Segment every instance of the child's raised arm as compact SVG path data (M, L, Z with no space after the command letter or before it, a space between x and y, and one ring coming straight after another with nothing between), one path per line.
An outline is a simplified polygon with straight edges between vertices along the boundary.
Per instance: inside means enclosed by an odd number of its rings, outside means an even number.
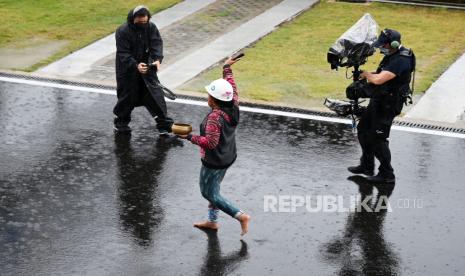
M241 59L237 59L235 60L230 57L227 61L226 59L224 66L223 67L223 78L231 84L233 88L233 101L235 105L238 105L239 103L239 96L237 91L237 87L235 82L231 66L233 64L239 60Z

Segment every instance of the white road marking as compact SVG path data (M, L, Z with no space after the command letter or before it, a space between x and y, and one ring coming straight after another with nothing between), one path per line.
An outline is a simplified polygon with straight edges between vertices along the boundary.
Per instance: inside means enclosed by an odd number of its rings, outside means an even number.
M6 77L0 77L0 81L12 83L16 83L30 85L63 89L67 90L80 91L94 93L113 95L116 95L116 91L109 89L94 88L72 85L64 84L35 80L30 80L18 78ZM351 120L347 119L299 113L282 111L260 108L241 106L241 111L264 114L297 118L320 121L335 123L351 124ZM393 126L392 129L400 131L433 135L456 138L465 139L465 134L456 133L437 130L433 130L410 127L402 126ZM201 106L207 106L207 101L201 101L185 99L178 99L174 101L172 100L166 99L167 102L173 102L183 104Z

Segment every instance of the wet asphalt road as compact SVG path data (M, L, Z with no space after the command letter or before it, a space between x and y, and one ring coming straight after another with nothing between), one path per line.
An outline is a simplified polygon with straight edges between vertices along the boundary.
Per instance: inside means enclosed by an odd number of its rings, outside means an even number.
M200 165L198 148L185 141L158 138L154 125L147 111L139 107L133 114L133 136L114 136L112 129L112 108L115 101L114 96L4 83L0 83L0 275L336 275L465 275L465 265L464 168L465 140L461 139L393 131L391 146L397 179L394 189L383 187L373 188L357 178L350 180L346 167L357 163L360 152L356 139L347 126L314 121L242 112L238 135L238 159L228 172L222 186L223 195L252 215L250 231L242 243L239 238L238 222L222 214L220 218L221 228L218 234L206 233L192 227L192 223L205 218L207 203L200 195L198 184ZM393 212L309 212L302 208L293 213L264 212L264 195L307 195L362 196L371 195L388 195ZM173 103L168 107L177 121L192 123L196 129L208 108Z

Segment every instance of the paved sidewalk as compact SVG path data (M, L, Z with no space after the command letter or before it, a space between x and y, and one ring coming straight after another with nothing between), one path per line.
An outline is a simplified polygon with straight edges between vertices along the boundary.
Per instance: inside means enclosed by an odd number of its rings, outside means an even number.
M160 74L160 78L168 87L175 88L207 69L222 59L247 46L274 30L278 25L290 19L319 1L315 0L226 0L208 1L196 1L192 0L181 3L154 16L154 20L161 31L164 42L164 51L165 59ZM114 85L115 81L114 70L115 47L113 34L63 59L37 71L41 76L72 78L76 78L83 81ZM169 14L177 14L177 18L171 18ZM180 5L190 3L189 7ZM178 14L180 10L185 13ZM202 8L199 2L203 3ZM187 11L192 11L189 15Z
M55 77L77 77L89 71L95 66L100 66L102 60L108 59L109 54L111 57L116 52L115 39L115 33L101 39L94 43L63 58L47 66L40 69L35 72L41 75ZM214 0L186 0L170 8L156 14L152 17L152 21L156 22L157 26L161 29L178 21L216 1Z
M420 100L406 115L405 118L414 119L420 119L450 123L457 123L462 124L465 120L465 54L463 54L455 63L451 65L431 87L426 91L424 96Z
M164 54L165 58L162 67L162 71L180 59L197 50L204 47L209 43L219 37L246 22L282 1L283 0L217 0L215 2L177 22L160 30L164 43ZM109 83L113 83L115 79L114 74L115 55L112 53L105 58L95 63L89 71L79 75L79 78L92 80L98 78L99 81L104 81Z
M163 68L196 50L205 46L210 42L251 19L277 4L283 0L210 0L206 1L194 0L186 0L178 5L154 15L153 20L160 30L164 41L164 53L165 57ZM116 48L114 34L107 37L36 72L42 75L57 77L76 78L85 81L114 85L115 81L114 69Z
M170 66L160 73L160 78L167 86L175 88L181 85L218 62L237 51L246 47L274 30L280 24L293 18L319 1L315 0L286 0L240 26L232 31L220 37L206 46L189 55Z

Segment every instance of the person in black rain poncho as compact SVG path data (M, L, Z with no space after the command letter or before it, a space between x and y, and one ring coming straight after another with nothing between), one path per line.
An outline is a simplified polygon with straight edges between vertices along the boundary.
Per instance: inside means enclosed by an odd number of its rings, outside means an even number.
M158 86L158 78L156 72L158 70L163 59L163 43L159 31L154 23L150 22L151 15L146 6L138 6L129 12L126 22L117 29L116 34L116 66L117 96L118 100L113 112L116 116L114 120L114 129L118 132L130 132L131 129L128 124L131 120L131 114L134 108L140 106L145 106L157 124L157 128L162 136L170 133L173 120L167 116L167 109L166 104L162 90Z

